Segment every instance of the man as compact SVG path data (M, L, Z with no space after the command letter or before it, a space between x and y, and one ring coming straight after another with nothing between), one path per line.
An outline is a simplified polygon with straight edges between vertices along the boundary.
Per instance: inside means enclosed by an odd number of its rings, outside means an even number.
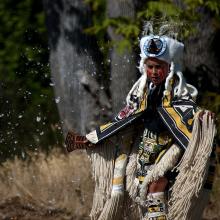
M71 151L77 148L87 148L92 161L92 167L96 184L92 210L90 215L93 220L108 220L120 218L122 213L120 209L123 204L124 190L128 191L130 196L140 207L139 217L148 220L164 220L168 219L177 220L193 219L192 208L197 202L198 195L202 194L205 183L210 155L212 151L212 145L215 132L215 128L212 115L207 111L199 109L195 103L197 92L196 88L186 83L181 72L184 44L169 36L149 34L140 39L141 59L139 69L142 75L129 92L126 100L128 105L109 123L99 127L84 137L69 133L67 137L67 149Z

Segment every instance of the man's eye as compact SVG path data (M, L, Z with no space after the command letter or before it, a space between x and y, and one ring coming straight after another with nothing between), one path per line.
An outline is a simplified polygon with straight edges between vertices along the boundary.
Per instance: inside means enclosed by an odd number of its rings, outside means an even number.
M156 67L155 65L156 69L160 69L161 67L161 65L156 65Z
M147 65L148 68L151 69L154 67L151 65Z

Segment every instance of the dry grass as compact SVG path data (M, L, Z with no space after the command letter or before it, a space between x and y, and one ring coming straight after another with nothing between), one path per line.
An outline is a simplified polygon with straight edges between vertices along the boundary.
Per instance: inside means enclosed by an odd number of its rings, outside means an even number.
M30 161L22 161L16 158L15 160L5 162L0 169L0 194L1 202L7 201L11 198L18 198L25 203L29 202L36 206L53 210L64 210L71 218L69 219L88 219L88 214L91 207L92 199L93 183L91 179L90 166L87 156L82 152L75 152L68 155L62 154L57 151L53 151L47 158L43 153L40 153L35 156L34 155Z
M0 168L0 219L27 219L31 220L44 219L59 220L63 219L68 220L84 220L89 219L88 215L91 207L92 202L93 184L90 172L90 163L85 153L80 151L76 151L73 153L66 155L55 150L47 157L42 153L33 156L31 160L27 161L22 161L16 158L15 160L5 162ZM209 205L207 207L204 214L204 219L209 220L216 220L220 219L220 213L219 215L220 205L219 197L220 195L220 172L218 172L215 181L214 187ZM5 213L4 218L2 217L2 213Z

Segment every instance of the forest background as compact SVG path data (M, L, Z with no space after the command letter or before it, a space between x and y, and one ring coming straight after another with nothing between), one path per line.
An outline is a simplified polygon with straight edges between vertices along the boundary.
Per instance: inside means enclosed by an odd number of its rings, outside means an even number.
M124 98L132 85L139 75L137 68L139 57L138 41L144 21L152 19L155 23L155 27L168 20L178 27L179 37L186 45L185 58L186 67L184 73L188 82L196 86L199 91L198 103L202 106L215 112L217 117L220 118L220 95L219 91L220 49L220 4L218 0L207 1L199 0L187 0L181 1L175 0L145 1L129 0L125 1L107 0L72 0L36 1L30 0L16 1L9 0L0 2L0 138L0 158L1 164L0 171L1 185L0 194L2 199L0 207L0 217L13 217L17 216L21 219L28 218L28 213L32 211L32 219L56 219L87 219L91 204L93 184L90 179L89 164L84 152L76 152L70 155L65 154L64 137L67 131L72 129L83 134L92 129L95 125L107 120L123 106ZM211 199L204 218L209 219L219 219L218 210L220 206L218 199L220 195L219 178L218 168L214 187ZM18 212L13 211L16 204Z

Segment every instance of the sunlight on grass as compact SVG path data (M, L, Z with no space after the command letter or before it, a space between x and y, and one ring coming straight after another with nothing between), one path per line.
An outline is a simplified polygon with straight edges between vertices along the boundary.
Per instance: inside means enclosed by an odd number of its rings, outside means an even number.
M47 157L42 153L33 156L31 160L22 161L16 158L12 161L6 161L0 168L0 193L1 201L16 197L24 201L29 201L39 206L47 207L51 209L64 209L72 216L76 216L80 218L88 216L92 202L92 198L93 184L90 172L90 163L85 153L79 151L66 155L55 150Z

